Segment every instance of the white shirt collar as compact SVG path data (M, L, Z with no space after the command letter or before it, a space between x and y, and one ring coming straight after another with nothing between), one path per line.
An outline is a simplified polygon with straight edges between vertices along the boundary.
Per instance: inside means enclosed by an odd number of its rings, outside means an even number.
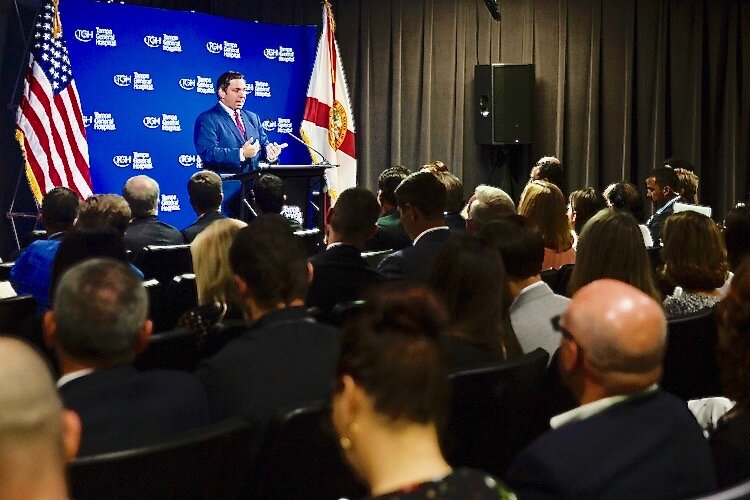
M86 368L88 369L83 369L68 373L60 377L57 382L57 387L60 388L65 384L73 380L87 375L93 372L95 370L92 368Z
M656 209L655 214L660 214L664 212L667 208L671 206L678 201L679 201L679 196L676 196L670 200L657 210Z
M235 110L233 110L220 101L218 101L219 105L234 119L234 114ZM240 111L239 109L236 111ZM240 115L241 117L241 112Z
M424 231L417 236L414 240L412 244L416 245L419 239L421 238L426 234L439 230L447 230L450 228L446 225L442 226L440 226L431 228Z
M550 419L550 425L552 429L556 429L564 425L572 422L586 419L604 411L613 406L623 401L649 393L658 390L658 384L654 384L643 391L628 395L617 395L597 400L578 407L561 414L555 416Z

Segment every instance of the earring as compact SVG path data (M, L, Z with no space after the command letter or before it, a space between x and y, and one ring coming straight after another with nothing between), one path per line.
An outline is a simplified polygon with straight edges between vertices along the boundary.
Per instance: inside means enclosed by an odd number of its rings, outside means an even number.
M339 437L339 442L342 449L347 450L351 448L352 442L350 438L345 435ZM359 425L355 422L351 422L347 427L347 434L353 434L359 432Z

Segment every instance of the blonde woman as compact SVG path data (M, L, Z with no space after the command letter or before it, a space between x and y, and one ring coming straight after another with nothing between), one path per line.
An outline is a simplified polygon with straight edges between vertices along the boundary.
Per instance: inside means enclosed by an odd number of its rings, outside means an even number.
M244 221L228 218L213 222L195 238L191 245L191 251L197 291L198 307L184 314L178 325L187 327L203 337L212 326L226 319L241 319L243 314L234 284L233 276L229 262L229 248L236 233L247 225Z
M545 250L543 269L558 268L563 265L575 263L576 252L573 246L573 236L568 222L566 201L557 185L541 180L532 180L527 185L522 193L518 208L518 213L526 218L530 228L540 233L544 242Z

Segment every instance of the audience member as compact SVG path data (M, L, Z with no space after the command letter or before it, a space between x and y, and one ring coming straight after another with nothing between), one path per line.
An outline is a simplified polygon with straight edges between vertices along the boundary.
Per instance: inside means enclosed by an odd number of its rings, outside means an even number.
M692 172L694 171L694 166L687 160L681 157L677 156L671 156L673 157L666 158L663 162L663 166L668 167L674 169L681 169Z
M530 181L539 180L543 180L551 183L557 186L563 195L564 199L567 199L567 191L561 161L557 158L553 156L545 156L538 160L530 172Z
M693 211L686 211L670 215L664 223L662 257L664 264L663 275L671 285L677 287L673 294L664 299L664 307L669 319L692 314L702 309L712 307L722 299L720 289L727 278L728 268L726 247L719 228L709 217Z
M570 300L566 297L555 294L552 290L540 277L544 255L544 247L541 235L525 227L525 220L520 216L513 216L499 221L493 221L482 228L479 235L486 243L500 253L508 276L510 296L512 300L509 309L510 318L513 330L523 352L528 353L540 347L549 353L551 359L560 344L560 335L551 325L550 318L563 313Z
M466 221L466 231L471 234L477 234L483 226L492 221L499 220L507 216L516 214L516 209L512 198L503 190L492 186L484 185L478 185L464 209L462 215Z
M510 302L506 275L501 257L496 251L483 245L477 237L466 235L454 235L441 249L434 263L428 283L447 308L450 324L443 342L452 372L497 365L504 361L519 357L523 352L512 330L508 308Z
M196 236L190 246L197 291L197 307L185 313L178 321L178 326L186 327L198 337L206 337L213 326L225 320L240 320L243 316L242 300L237 292L229 260L229 249L236 234L243 228L247 226L245 222L231 218L223 218L210 225Z
M335 205L329 213L329 221L326 234L328 246L325 251L312 257L310 261L313 267L313 278L307 292L306 305L319 308L323 318L329 318L335 304L361 299L365 290L383 281L382 276L368 265L361 255L364 244L377 231L376 222L378 218L379 208L375 195L362 188L350 188L340 194Z
M581 406L551 419L552 430L543 435L517 456L507 475L509 484L517 490L520 498L682 498L697 496L715 491L716 485L709 447L700 427L682 400L658 388L666 342L666 320L659 304L647 295L628 285L615 280L600 280L581 288L573 298L567 310L555 323L562 336L560 347L560 372Z
M395 195L395 191L401 181L411 173L407 168L400 166L394 166L384 170L378 177L378 188L377 199L380 206L380 215L377 222L378 231L371 239L366 242L364 249L369 251L388 250L399 250L411 245L411 240L404 230L397 207L397 201Z
M608 205L616 211L625 211L630 213L640 225L646 220L645 215L644 201L637 187L632 183L625 181L620 182L609 185L603 193Z
M66 187L55 187L44 196L41 206L41 220L47 231L47 239L34 241L22 251L16 260L10 272L10 281L13 288L18 295L32 294L37 302L37 309L40 313L49 306L49 289L52 263L58 250L61 241L66 232L72 228L78 214L80 199L75 192Z
M601 194L592 187L588 187L583 189L574 191L570 194L568 202L568 215L569 225L576 235L580 235L585 223L601 210L607 207L607 203L602 194Z
M191 374L165 370L138 371L131 364L137 354L146 348L152 328L151 322L147 319L148 301L145 289L133 272L120 262L109 259L91 259L72 267L61 277L56 290L53 309L44 315L44 330L48 344L54 347L62 376L57 383L65 405L80 415L83 428L80 455L104 453L160 443L210 423L208 400L204 389Z
M463 184L461 180L449 171L443 162L436 161L428 165L424 165L422 170L430 172L434 174L446 188L446 204L444 208L446 224L453 232L464 232L466 224L465 218L461 214L462 207L464 206L463 189Z
M103 227L109 227L113 228L124 237L125 232L132 217L132 213L129 204L122 196L114 194L100 194L96 195L92 195L82 202L79 210L79 214L76 224L76 228L95 229Z
M123 196L131 208L132 218L125 233L124 241L127 249L132 252L132 256L135 261L142 254L144 247L151 245L173 245L185 243L182 235L177 229L170 225L157 219L159 195L159 187L156 181L146 175L138 175L127 180L123 188Z
M750 260L746 260L737 270L727 296L718 304L718 341L717 354L724 395L735 401L735 406L721 419L710 440L720 487L727 487L750 478Z
M650 232L654 245L659 245L662 238L662 230L665 220L673 211L673 206L675 202L679 201L679 192L680 182L674 170L668 167L655 167L646 180L647 196L652 202L654 213L648 220L646 224Z
M281 178L272 174L263 174L256 179L253 183L251 202L251 206L257 215L266 214L283 214L284 204L286 200L286 196L284 192L284 184ZM303 229L299 222L290 218L285 217L292 231L297 231Z
M345 456L354 470L369 486L373 498L469 498L474 499L509 498L504 486L489 475L470 469L452 469L443 457L438 441L438 430L449 412L448 371L441 352L439 340L447 321L445 312L436 298L423 286L391 285L379 290L369 299L365 310L344 325L332 404L332 420Z
M216 354L200 365L197 373L207 388L213 408L222 416L239 415L247 419L255 432L252 447L258 446L267 422L282 408L327 397L333 380L340 336L337 330L317 322L303 306L311 271L302 242L289 229L289 224L282 215L260 215L238 232L230 248L230 262L246 315L252 322L245 333L231 341Z
M575 263L576 252L573 248L573 236L567 220L565 199L561 191L552 183L541 180L532 180L527 185L522 193L518 208L518 214L524 216L527 220L529 227L539 232L542 236L545 248L545 255L543 265L544 269L561 267L562 265Z
M744 258L750 255L750 207L742 205L730 210L725 215L723 232L728 258L729 267L733 272L737 269Z
M699 190L699 177L692 171L681 168L673 168L680 182L679 194L681 201L685 203L699 205L699 198L698 194Z
M388 280L405 280L425 283L438 252L451 233L445 222L444 211L446 193L445 186L431 172L421 171L410 175L400 183L395 192L403 226L406 232L413 241L412 245L389 255L379 264L378 269Z
M629 284L657 301L661 301L661 295L656 285L649 257L643 242L641 232L636 220L628 211L605 210L598 213L584 226L578 242L576 261L568 285L568 293L571 297L581 288L594 281L606 278L613 279Z
M192 175L187 184L187 188L191 205L199 218L194 223L182 230L182 235L186 243L191 243L199 233L209 226L213 222L227 217L221 212L221 204L223 200L223 194L222 181L220 176L214 172L209 170L201 170Z
M0 498L9 499L34 498L67 498L68 494L66 482L65 463L73 460L77 452L81 428L80 421L73 411L64 410L50 373L45 363L33 349L19 340L0 336L0 431Z

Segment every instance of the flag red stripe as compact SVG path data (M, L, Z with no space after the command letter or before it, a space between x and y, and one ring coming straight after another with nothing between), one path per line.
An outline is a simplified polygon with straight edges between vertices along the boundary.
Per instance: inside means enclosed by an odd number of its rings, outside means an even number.
M347 133L346 133L343 141L339 148L340 151L348 155L353 158L356 158L355 143L355 133L347 129Z
M43 191L47 191L52 187L46 187L44 179L45 179L43 171L41 166L37 160L37 157L31 153L31 145L29 144L28 137L24 133L24 147L27 153L27 159L30 167L39 187Z
M330 106L320 101L313 97L308 96L306 100L305 111L304 110L303 120L311 122L322 128L328 128L329 122Z
M61 161L64 173L66 177L66 185L74 189L75 184L70 167L70 158L68 157L68 148L72 149L72 145L67 141L68 147L67 149L63 142L61 134L62 131L57 128L56 123L53 122L52 129L53 137L58 154ZM56 114L62 117L62 121L66 123L65 128L68 128L67 110L66 110L59 93L58 95L54 96L52 102L56 109Z
M50 139L42 121L26 97L24 96L21 103L22 111L33 131L34 137L44 152L50 151ZM62 185L59 177L56 171L53 167L51 157L49 153L45 153L37 160L43 171L46 171L53 185ZM46 186L45 178L44 176L36 179L40 187ZM28 151L29 156L36 154L31 147ZM33 82L30 87L34 85Z
M66 172L65 164L64 151L60 137L54 123L54 117L51 103L48 95L45 90L36 78L32 75L32 80L29 89L37 99L43 110L45 116L39 118L46 118L47 122L40 121L42 127L48 126L49 128L43 128L46 141L44 149L49 167L49 174L55 186L71 186L71 180L68 169ZM60 159L63 166L62 173L55 165L55 156ZM60 178L64 175L65 179Z
M88 169L85 160L81 154L72 127L70 120L63 120L65 125L65 133L69 147L73 156L72 160L77 171L80 172ZM63 101L63 95L62 93L54 98L56 104L62 116L67 116L67 110ZM66 170L71 180L70 187L80 195L78 187L74 181L74 177L70 169L71 166L68 161L64 162ZM68 94L71 91L69 86L64 93Z
M71 142L75 147L76 154L76 163L79 171L88 186L92 186L89 164L87 157L87 144L85 127L83 123L82 109L72 82L65 91L68 94L74 115L76 124L80 132L80 139L73 135ZM86 154L82 153L85 149Z

